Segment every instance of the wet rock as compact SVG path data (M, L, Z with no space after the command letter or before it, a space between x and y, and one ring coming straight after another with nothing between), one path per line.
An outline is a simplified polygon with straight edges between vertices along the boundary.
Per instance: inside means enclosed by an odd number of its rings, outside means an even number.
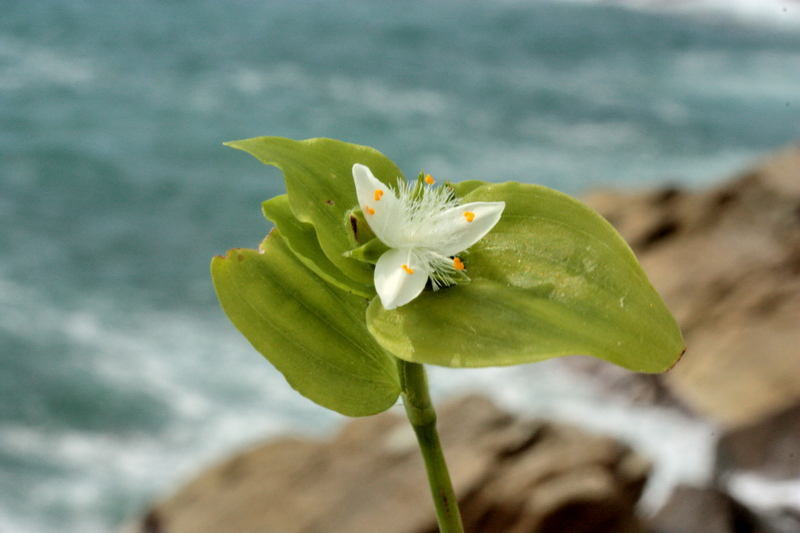
M765 513L762 518L767 525L771 533L796 533L800 532L800 511L790 507L782 507Z
M331 442L323 442L284 438L244 452L207 471L172 496L152 507L143 521L127 530L166 533L217 533L221 531L302 533L434 533L437 529L424 469L409 422L396 415L385 414L351 422ZM468 533L644 533L643 527L634 512L650 469L648 461L617 441L556 423L521 419L504 412L485 399L472 396L440 408L440 432Z
M779 479L800 478L800 402L782 411L745 426L725 432L720 438L717 445L715 472L718 477L724 477L728 472L745 470L768 478Z
M657 515L652 518L651 523L654 533L773 533L763 526L755 515L729 495L717 489L685 486L677 487L666 504Z

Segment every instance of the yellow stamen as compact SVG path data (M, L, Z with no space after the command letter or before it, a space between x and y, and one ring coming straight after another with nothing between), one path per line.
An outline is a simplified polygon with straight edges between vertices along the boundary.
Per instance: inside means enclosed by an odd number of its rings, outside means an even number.
M364 208L367 213L371 215L373 215L375 214L375 210L368 206L365 206Z
M430 185L434 184L435 182L435 181L431 176L430 174L427 174L425 178L425 182Z
M381 197L383 196L384 192L384 191L379 189L374 192L374 197L375 201L380 201Z
M465 267L463 263L460 259L459 257L454 257L453 261L453 265L456 270L460 271L464 270Z
M464 211L464 216L467 222L471 222L474 220L475 216L475 215L473 212L467 211L465 213Z
M414 274L414 270L409 267L408 265L404 264L403 263L402 267L404 271L410 275L412 275Z

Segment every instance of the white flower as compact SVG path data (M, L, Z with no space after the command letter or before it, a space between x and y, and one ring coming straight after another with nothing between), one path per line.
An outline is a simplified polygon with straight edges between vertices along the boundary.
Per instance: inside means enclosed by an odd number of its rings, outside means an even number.
M359 205L370 227L378 239L391 248L380 256L375 267L375 286L384 308L390 310L408 303L420 294L430 278L434 289L454 283L454 276L466 267L458 255L487 234L498 222L505 206L505 202L473 202L461 205L449 188L431 187L433 181L428 175L425 180L427 184L421 190L415 189L415 184L403 183L396 192L375 177L367 166L354 164L353 173Z

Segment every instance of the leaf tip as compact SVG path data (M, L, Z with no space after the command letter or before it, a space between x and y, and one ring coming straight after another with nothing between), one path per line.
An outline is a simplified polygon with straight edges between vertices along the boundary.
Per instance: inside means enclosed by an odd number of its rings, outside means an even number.
M665 370L664 369L664 373L668 372L674 368L682 358L685 353L686 353L687 348L688 347L684 346L680 354L670 366L670 367Z
M223 146L241 150L246 151L246 150L243 145L246 141L244 140L234 140L236 141L232 141L222 142Z

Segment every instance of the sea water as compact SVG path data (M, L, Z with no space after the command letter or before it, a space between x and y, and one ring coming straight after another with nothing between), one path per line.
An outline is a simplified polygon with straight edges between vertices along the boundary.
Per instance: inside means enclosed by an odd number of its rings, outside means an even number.
M0 533L107 532L206 465L260 439L289 432L320 436L339 428L345 420L303 399L240 337L219 310L208 275L209 258L234 247L255 247L270 228L260 213L260 202L284 191L280 173L220 143L264 134L303 138L326 136L377 147L412 177L422 169L441 179L538 182L571 193L602 187L703 186L800 135L800 4L787 0L652 3L458 0L373 2L367 0L323 1L4 0L0 5ZM679 415L605 399L591 385L553 363L511 369L431 370L434 394L439 401L469 390L484 391L514 410L565 419L620 436L660 461L650 500L657 501L675 480L701 480L707 474L713 429Z

